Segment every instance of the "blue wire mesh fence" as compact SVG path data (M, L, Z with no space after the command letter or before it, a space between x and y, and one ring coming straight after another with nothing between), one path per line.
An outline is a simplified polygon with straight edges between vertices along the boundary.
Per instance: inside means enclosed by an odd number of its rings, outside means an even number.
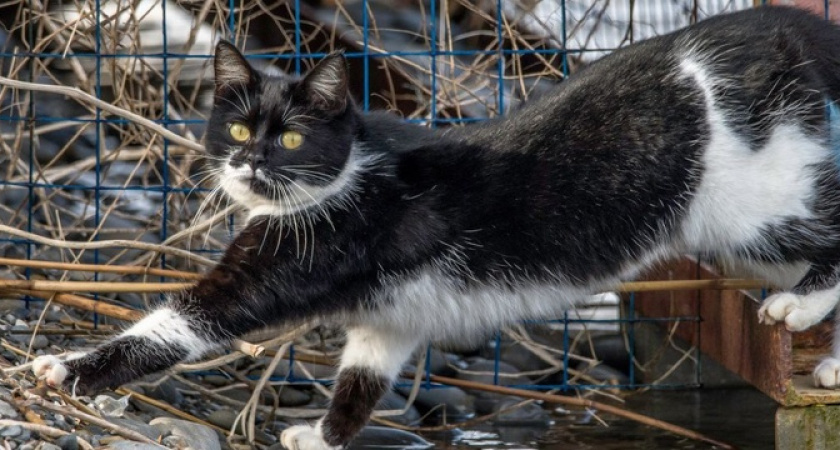
M292 1L92 0L69 2L22 0L0 5L0 69L4 77L50 87L69 86L144 118L188 139L199 141L212 100L212 47L221 38L234 41L258 68L299 74L332 49L344 48L349 61L353 93L362 109L390 109L410 122L433 127L457 126L499 115L555 86L576 69L620 46L684 26L710 15L754 6L752 0L575 1L571 0L518 1L414 0L382 1L296 0ZM206 177L199 153L159 136L131 118L111 114L85 100L60 93L0 86L0 222L7 227L0 235L0 257L202 270L224 247L242 220ZM674 318L637 317L633 296L604 295L558 319L501 330L484 345L458 351L472 358L447 363L445 355L430 353L425 366L490 374L492 381L532 389L570 389L698 386L701 381L697 350L667 337L654 344L646 337L646 361L637 359L637 335L643 323L662 323L665 330L702 319L697 315ZM2 269L6 278L81 280L172 280L121 275L7 267ZM322 330L292 351L335 355L341 339L329 330ZM191 251L194 259L134 246L69 245L65 242L93 243L117 239ZM145 309L160 298L156 295L120 294L91 297L101 301ZM649 370L657 358L674 351L687 377ZM276 381L312 382L292 363ZM75 317L101 326L111 319L75 310ZM517 378L505 376L506 361L520 364ZM593 373L595 360L608 361L609 371ZM26 297L30 308L43 308L43 298ZM837 14L827 1L812 6ZM33 235L59 241L36 240Z

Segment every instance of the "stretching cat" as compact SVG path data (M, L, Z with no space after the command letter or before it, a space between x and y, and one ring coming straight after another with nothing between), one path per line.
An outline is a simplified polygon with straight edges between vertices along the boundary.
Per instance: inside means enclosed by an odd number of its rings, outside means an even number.
M267 325L321 317L347 326L347 340L329 413L314 426L296 426L284 431L282 442L291 449L330 449L345 446L367 421L372 409L416 347L427 340L475 335L521 319L556 316L581 297L611 288L657 261L686 253L710 255L726 262L740 262L790 289L769 297L761 309L761 320L800 330L820 321L840 299L840 176L837 141L826 113L840 97L840 28L805 13L786 8L763 8L709 19L686 29L621 49L568 79L546 96L501 119L439 132L405 124L386 114L362 115L349 98L345 58L340 54L329 55L301 79L256 73L232 45L220 42L215 55L215 102L205 141L223 191L250 210L249 220L218 264L195 287L177 295L121 335L84 356L63 363L52 357L37 358L33 370L50 384L90 394L225 348L234 337ZM815 369L817 385L840 387L840 351Z

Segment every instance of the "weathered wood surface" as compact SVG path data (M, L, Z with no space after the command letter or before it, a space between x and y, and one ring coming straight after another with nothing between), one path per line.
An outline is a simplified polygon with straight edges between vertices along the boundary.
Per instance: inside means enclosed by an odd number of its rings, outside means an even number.
M758 324L759 293L736 290L703 290L699 291L643 292L635 294L636 311L644 317L684 317L699 316L701 321L687 321L680 323L675 332L675 336L697 347L703 352L781 404L787 406L799 406L817 404L840 403L840 391L815 389L809 375L814 366L822 356L830 352L831 323L824 323L807 332L791 334L782 325L770 326ZM709 267L687 258L650 271L643 279L653 280L686 279L712 279L720 277ZM662 326L674 326L665 322Z

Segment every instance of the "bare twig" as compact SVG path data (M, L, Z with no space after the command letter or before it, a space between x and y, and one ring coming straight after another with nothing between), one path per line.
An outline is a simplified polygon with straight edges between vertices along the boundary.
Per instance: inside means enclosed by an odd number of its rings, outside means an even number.
M197 273L165 269L161 269L139 266L68 263L49 261L42 261L0 257L0 265L7 265L11 267L22 267L44 269L75 271L84 271L130 275L156 276L196 280L200 279L203 275Z
M79 292L102 293L158 293L179 291L191 287L194 283L171 283L137 282L71 281L25 280L0 280L0 290L35 290L47 292Z
M24 392L24 397L28 403L36 404L41 407L61 414L71 416L109 430L123 437L141 442L152 444L156 444L156 442L137 432L115 424L100 418L74 409L54 404L36 395L29 392Z
M117 247L124 247L151 251L179 256L191 261L213 266L216 262L189 252L185 250L167 246L137 241L127 240L106 240L91 242L86 242L64 241L56 239L47 238L36 234L30 233L5 225L0 224L0 232L30 240L42 244L61 248L76 249L83 249L87 250Z
M43 435L55 438L70 435L71 433L52 427L46 425L14 420L0 419L0 429L16 426L33 431L37 432ZM77 441L84 450L93 450L93 446L83 439L77 436Z
M204 152L203 146L193 141L186 139L179 135L170 131L151 120L132 112L103 101L79 89L74 87L25 82L0 76L0 85L8 86L17 89L45 92L64 95L93 105L103 110L122 117L132 121L147 128L177 144L197 152Z
M431 375L431 381L438 383L467 389L471 389L544 401L550 403L560 404L579 407L596 409L627 419L646 425L661 429L675 434L714 445L724 449L735 449L730 445L716 440L697 432L621 408L603 403L583 398L562 396L506 387L444 377Z

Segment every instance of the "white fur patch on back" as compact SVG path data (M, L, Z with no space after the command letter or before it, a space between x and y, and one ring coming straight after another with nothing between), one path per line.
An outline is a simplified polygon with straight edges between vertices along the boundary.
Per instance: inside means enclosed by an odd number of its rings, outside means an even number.
M713 251L741 247L746 244L760 244L762 230L794 218L808 219L812 217L810 206L813 200L817 175L814 165L830 157L828 150L794 123L782 123L776 126L764 146L754 150L727 125L724 111L715 103L716 90L725 88L725 82L714 78L710 68L697 59L685 58L680 65L683 75L697 83L704 94L711 137L702 155L703 171L701 182L690 204L688 214L682 225L682 231L688 252Z
M162 308L153 312L124 332L121 336L143 337L163 346L178 346L188 350L187 360L193 360L199 358L209 352L221 348L218 343L208 341L198 336L191 327L189 319L169 308Z

